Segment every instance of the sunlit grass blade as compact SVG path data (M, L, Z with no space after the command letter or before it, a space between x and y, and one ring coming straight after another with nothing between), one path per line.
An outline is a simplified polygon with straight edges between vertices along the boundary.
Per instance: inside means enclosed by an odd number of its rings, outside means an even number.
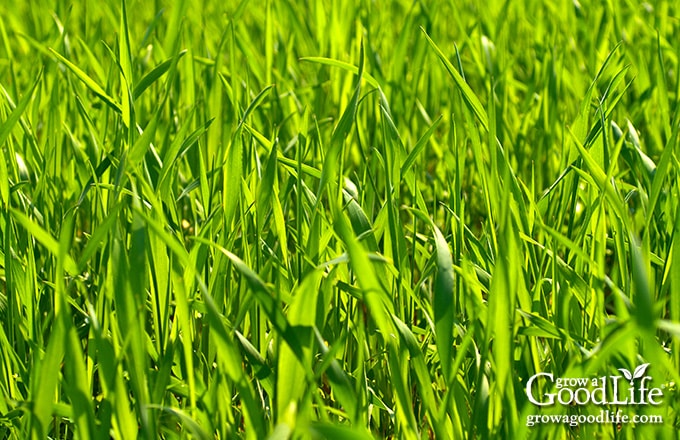
M440 359L445 378L451 378L451 367L453 339L454 315L454 311L457 305L454 299L454 278L452 257L447 242L438 227L433 224L434 237L436 250L437 262L437 271L433 295L433 303L437 344Z
M361 91L361 82L363 75L364 58L362 45L360 56L360 64L358 70L358 76L353 94L338 123L334 129L331 137L329 149L326 153L319 183L319 192L316 197L320 197L328 184L334 179L338 179L338 175L342 173L342 169L338 166L342 163L342 157L343 145L354 123ZM331 194L331 197L339 196L339 194ZM342 186L332 186L336 188Z
M0 126L0 146L4 145L13 128L25 111L29 103L33 98L33 96L39 84L42 77L42 71L40 71L37 76L31 88L18 102L18 103L6 120ZM5 195L3 189L3 197Z
M276 398L277 402L277 414L279 421L286 421L293 430L300 419L305 419L306 415L298 413L298 408L302 403L300 399L308 386L307 381L311 378L305 377L308 369L304 367L305 363L310 366L312 359L312 349L316 346L312 329L316 321L316 314L319 286L321 275L320 271L315 271L307 276L302 282L294 294L293 301L288 308L288 317L291 325L308 329L305 333L307 338L300 341L302 346L303 359L297 359L290 347L286 345L281 345L278 358Z
M0 438L120 439L509 438L673 438L680 416L676 403L680 343L678 161L680 46L671 4L511 2L404 2L387 7L369 2L183 0L142 4L125 0L103 0L95 5L83 1L0 5L0 357ZM613 405L624 415L663 416L663 423L538 423L535 416L591 417L612 405L563 403L539 407L530 400L526 381L540 372L535 392L570 398L564 378L610 378L622 372L646 374L643 385L663 390L659 405ZM625 392L630 381L622 376L618 389Z
M186 53L188 51L184 50L177 54L177 56L166 60L160 63L136 82L132 94L133 99L137 99L151 86L160 78L168 72L173 63L177 63Z
M134 114L134 107L131 93L134 88L133 74L132 69L132 58L129 37L129 31L126 6L126 0L121 0L121 12L119 32L118 61L121 68L121 111L123 121L132 133L136 125Z
M10 209L12 217L18 221L29 233L49 251L55 256L60 255L59 242L54 238L37 223L19 211L14 209ZM65 255L64 266L65 270L72 275L77 275L78 271L75 263L69 255Z
M428 42L435 52L458 88L460 89L462 97L466 104L475 115L485 130L488 130L489 124L487 114L479 99L458 71L448 59L442 51L430 37L425 30L426 29L421 28Z
M78 79L84 83L87 87L89 89L100 98L115 111L122 114L122 108L120 104L106 93L102 87L98 84L82 70L53 49L49 48L50 52L56 57L58 61L64 64L69 70L75 74Z

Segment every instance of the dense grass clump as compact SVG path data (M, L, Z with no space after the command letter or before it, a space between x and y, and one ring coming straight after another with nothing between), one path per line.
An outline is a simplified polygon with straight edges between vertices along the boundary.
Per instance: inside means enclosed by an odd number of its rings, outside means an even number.
M440 438L670 438L677 435L680 350L680 196L678 187L680 110L680 23L675 2L580 1L492 2L404 1L139 1L66 2L41 0L0 4L0 438L169 438ZM637 371L664 394L658 405L533 405L525 392L528 379L539 372L561 377L599 378ZM527 423L533 416L596 416L603 410L628 416L660 416L662 423ZM535 394L557 392L556 386L544 381Z

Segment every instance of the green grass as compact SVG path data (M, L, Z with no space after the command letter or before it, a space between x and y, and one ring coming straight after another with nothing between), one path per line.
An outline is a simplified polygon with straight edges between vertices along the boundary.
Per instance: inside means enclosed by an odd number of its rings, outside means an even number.
M0 439L227 438L538 438L676 438L679 420L680 314L680 161L680 23L675 2L581 1L491 2L405 1L153 1L52 2L40 1L0 4ZM600 407L534 407L524 392L528 378L541 371L560 377L601 377L644 364L664 395L661 405L620 407L624 414L662 414L664 424L525 425L533 414L598 414Z

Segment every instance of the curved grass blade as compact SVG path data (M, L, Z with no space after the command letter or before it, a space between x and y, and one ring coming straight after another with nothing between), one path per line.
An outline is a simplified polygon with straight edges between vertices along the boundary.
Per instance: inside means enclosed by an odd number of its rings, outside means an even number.
M136 83L132 93L133 99L139 98L146 90L169 70L173 63L178 61L186 54L187 50L183 50L178 53L176 57L170 58L160 63L144 76Z
M425 147L428 141L443 118L440 115L430 126L427 131L423 134L406 158L403 163L401 167L401 175L404 176L410 171L417 158Z
M28 217L16 209L10 208L11 215L39 242L56 257L60 255L60 249L59 242L39 225ZM64 255L64 268L70 275L74 276L78 274L78 268L76 264L70 256L71 255Z
M20 100L10 115L0 126L0 147L3 146L14 126L19 120L26 109L28 104L32 98L39 83L42 77L43 70L41 69L33 84L29 90Z
M10 115L0 126L0 148L3 147L13 128L20 119L26 108L33 96L42 76L43 71L41 69L36 79L29 91L20 100ZM9 174L7 166L7 159L3 158L0 162L0 201L9 204L10 191L9 182Z
M122 108L120 104L105 92L103 88L96 83L95 81L79 68L53 49L49 47L49 51L63 64L76 75L77 78L82 82L94 93L116 112L122 115Z
M360 64L358 70L358 76L354 92L349 102L331 136L331 144L324 160L324 165L322 169L319 185L319 190L317 196L319 199L325 188L331 181L338 178L338 173L342 173L342 170L337 170L342 157L342 149L344 141L350 132L356 118L356 114L360 96L361 88L361 81L363 76L364 66L364 54L362 45L360 56Z
M322 57L303 57L299 60L304 61L312 62L333 67L337 67L341 69L358 75L362 78L366 80L368 84L374 87L379 89L380 87L378 82L373 76L366 72L361 72L360 76L360 70L357 66L341 61L333 59Z
M295 417L291 417L297 410L298 402L309 385L304 379L306 371L305 366L312 364L312 349L315 345L314 336L312 330L300 335L306 337L301 341L303 359L297 359L291 348L286 345L281 346L278 359L276 395L277 403L277 416L280 421L288 417L293 418L292 424ZM307 276L297 288L287 314L291 325L312 328L316 320L317 303L322 272L317 270Z
M432 222L437 259L437 269L433 297L433 303L437 346L441 363L445 378L450 379L452 373L451 369L453 340L454 312L456 308L454 297L454 282L452 257L447 243L443 235L437 226Z
M480 122L485 131L488 131L489 125L487 114L479 99L461 75L451 63L442 51L430 37L427 33L425 29L421 27L421 30L424 34L428 42L433 49L460 90L464 101Z
M441 364L446 380L451 380L453 371L451 371L454 322L454 312L457 308L454 296L454 276L452 256L447 242L440 230L432 220L427 215L416 209L409 209L409 211L431 226L433 233L437 265L435 281L432 300L435 324L435 336Z

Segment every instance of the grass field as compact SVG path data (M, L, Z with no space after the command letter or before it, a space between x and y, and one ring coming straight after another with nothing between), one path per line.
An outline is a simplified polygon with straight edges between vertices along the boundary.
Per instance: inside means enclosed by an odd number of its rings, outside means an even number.
M680 12L675 2L545 0L530 2L312 0L242 1L37 1L0 4L0 439L267 438L606 439L677 438L680 427L680 211L678 177L680 166ZM630 372L646 373L649 385L664 393L657 405L532 404L526 389L530 377L543 372L558 378L603 378ZM528 423L532 416L595 416L603 409L629 416L662 416L662 423ZM560 389L544 380L535 394L542 397Z

